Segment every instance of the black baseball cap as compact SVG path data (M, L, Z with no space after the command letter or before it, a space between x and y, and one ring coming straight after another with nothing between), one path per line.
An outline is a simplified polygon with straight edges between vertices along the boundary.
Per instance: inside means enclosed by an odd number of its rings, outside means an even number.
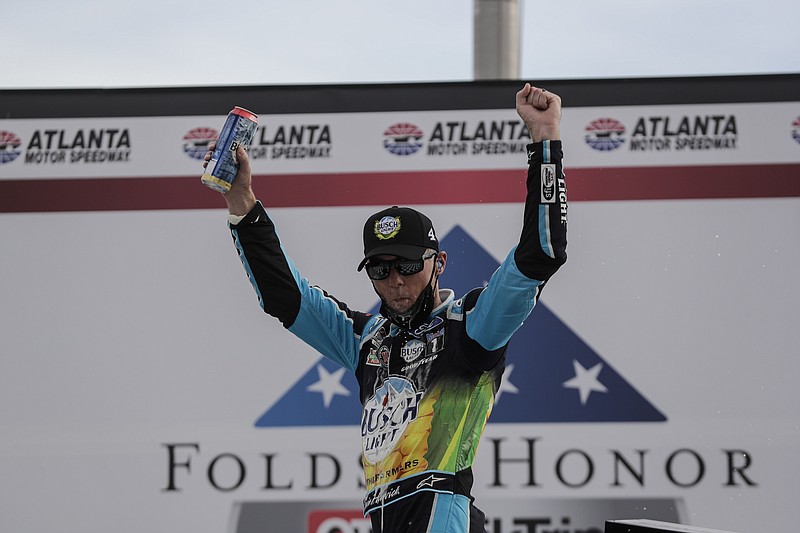
M408 259L421 259L427 249L439 250L439 244L431 220L425 215L411 208L405 207L392 206L370 216L365 223L363 235L364 245L364 258L358 266L361 271L370 258L379 255L392 255Z

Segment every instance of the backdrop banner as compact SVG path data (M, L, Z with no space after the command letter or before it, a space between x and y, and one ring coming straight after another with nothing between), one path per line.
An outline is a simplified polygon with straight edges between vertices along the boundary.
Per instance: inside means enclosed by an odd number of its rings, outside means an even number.
M370 526L359 510L364 491L360 461L360 413L356 380L302 343L261 310L230 238L224 200L200 183L203 156L234 104L259 113L260 128L250 149L257 193L275 222L284 247L305 277L357 310L377 310L377 296L357 265L362 256L361 231L367 215L392 204L416 207L432 218L449 263L441 283L461 294L484 283L518 240L522 226L527 134L512 106L521 81L439 84L24 91L0 91L0 292L2 299L0 378L0 531L131 532L141 531L367 533ZM476 460L474 494L491 533L597 533L607 520L650 519L728 531L796 532L793 508L800 490L798 356L800 313L800 75L703 78L549 81L543 86L562 95L565 107L562 128L569 202L569 261L549 283L533 313L511 340L503 381Z

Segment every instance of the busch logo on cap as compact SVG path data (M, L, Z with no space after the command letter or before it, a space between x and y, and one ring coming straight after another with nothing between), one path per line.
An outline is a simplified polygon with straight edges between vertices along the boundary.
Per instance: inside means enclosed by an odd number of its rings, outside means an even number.
M400 217L386 216L375 222L374 230L376 237L383 240L392 238L397 235L401 227Z

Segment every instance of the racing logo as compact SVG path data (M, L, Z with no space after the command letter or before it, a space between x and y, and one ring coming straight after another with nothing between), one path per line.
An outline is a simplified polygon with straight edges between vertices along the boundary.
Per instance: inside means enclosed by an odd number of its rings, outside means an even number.
M625 141L624 135L625 131L625 126L617 120L612 118L601 118L592 121L586 128L585 142L592 148L599 151L613 151L620 147Z
M218 138L218 131L214 129L205 127L199 127L191 130L183 136L183 151L190 157L194 159L201 160L208 151L210 143Z
M396 123L392 125L384 131L384 136L383 145L386 150L395 155L402 156L412 155L423 147L421 140L424 134L416 125L404 122L402 123Z
M401 222L400 217L386 216L375 222L374 229L374 233L377 238L383 240L391 239L397 235L401 228Z
M21 142L20 138L12 132L0 130L0 164L9 163L15 160L21 153L19 149Z

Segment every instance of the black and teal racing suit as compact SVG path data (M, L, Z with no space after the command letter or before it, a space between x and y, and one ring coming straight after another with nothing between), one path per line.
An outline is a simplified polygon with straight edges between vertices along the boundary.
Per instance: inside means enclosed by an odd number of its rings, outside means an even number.
M473 483L472 464L504 370L507 342L532 310L546 282L566 260L567 203L560 140L528 144L527 192L521 238L483 288L477 288L458 298L449 290L440 291L442 303L413 331L398 326L381 315L357 312L302 277L281 246L273 224L260 202L238 224L230 226L237 249L264 311L278 318L286 328L322 354L355 374L360 385L362 456L367 493L364 499L364 511L371 519L374 533L474 533L486 531L484 515L473 503L471 488Z

